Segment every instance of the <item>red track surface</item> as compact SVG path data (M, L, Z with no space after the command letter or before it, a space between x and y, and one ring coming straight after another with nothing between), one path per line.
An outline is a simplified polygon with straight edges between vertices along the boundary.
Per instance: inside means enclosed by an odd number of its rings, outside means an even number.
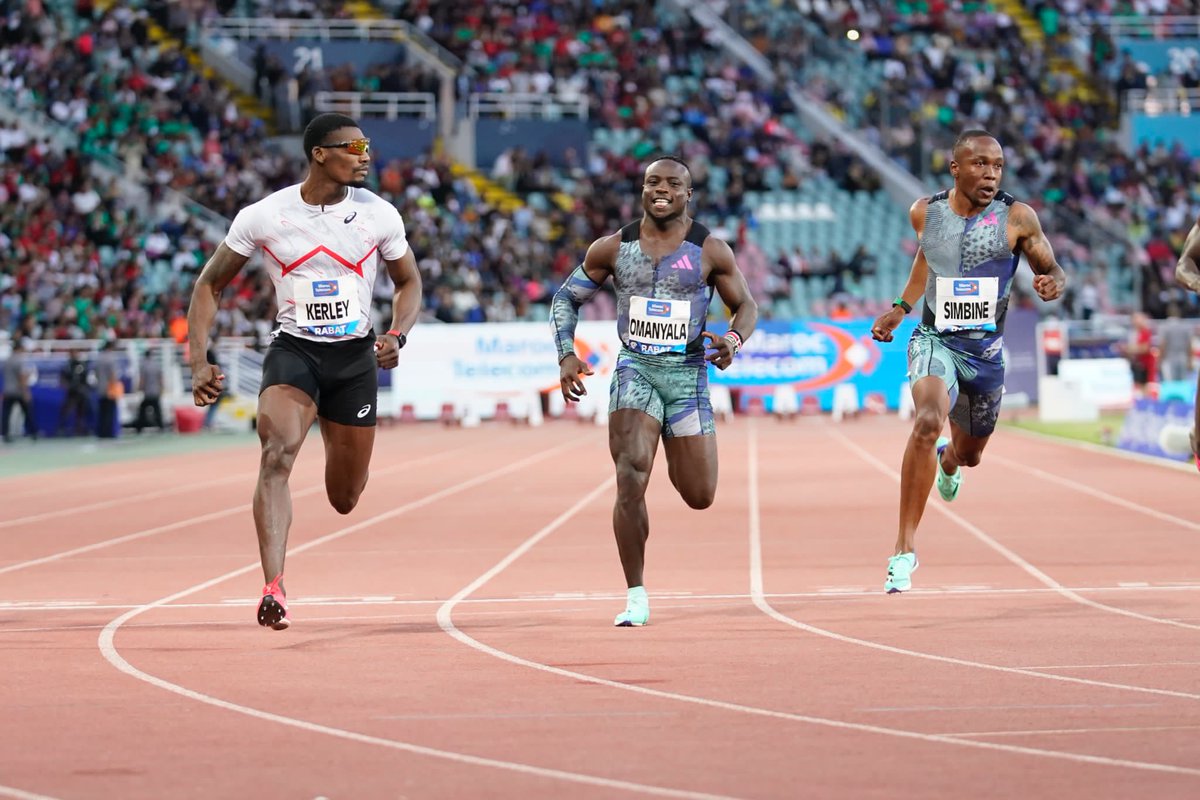
M313 438L293 477L296 515L287 570L294 624L286 633L265 631L252 618L261 579L249 510L258 453L248 448L0 480L0 796L72 798L600 798L629 796L1190 798L1200 796L1200 595L1194 474L1000 432L953 507L932 499L918 542L922 563L912 593L888 597L880 590L895 531L898 466L907 426L878 417L850 422L741 420L720 428L721 486L713 509L691 512L673 492L660 456L649 499L652 526L647 573L653 623L642 630L610 627L625 596L610 525L612 471L603 430L559 422L534 430L503 426L456 431L422 426L381 429L370 484L358 510L340 518L323 498L321 448Z

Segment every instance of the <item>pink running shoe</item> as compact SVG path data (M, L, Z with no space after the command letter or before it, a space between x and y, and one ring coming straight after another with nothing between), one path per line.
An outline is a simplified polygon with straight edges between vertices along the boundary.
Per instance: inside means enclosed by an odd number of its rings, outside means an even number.
M288 628L290 624L285 593L279 584L283 578L282 573L264 587L257 612L257 618L260 625L277 630L283 630Z

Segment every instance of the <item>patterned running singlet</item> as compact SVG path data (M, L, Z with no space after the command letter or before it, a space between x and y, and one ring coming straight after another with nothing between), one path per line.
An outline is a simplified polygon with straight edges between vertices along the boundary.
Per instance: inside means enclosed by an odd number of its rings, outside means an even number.
M937 376L945 382L952 402L950 419L971 436L987 436L994 430L1004 383L1003 330L1013 278L1020 260L1008 243L1008 219L1015 199L1002 191L977 215L967 218L955 214L949 206L949 190L930 197L920 244L929 267L924 299L921 305L922 319L912 335L908 348L909 376L912 383L926 376Z
M664 437L708 435L716 432L708 390L708 372L703 335L713 291L702 273L702 247L710 232L702 225L693 221L682 245L655 264L640 248L640 221L624 226L614 271L619 336L624 345L616 363L610 394L609 410L635 409L660 420Z
M621 231L621 242L615 264L614 281L617 297L618 328L621 341L628 350L639 355L654 356L664 364L676 364L703 358L704 350L702 337L712 293L702 274L701 254L704 241L710 234L706 227L693 221L685 240L676 250L655 264L643 251L640 244L640 222L629 223Z
M933 327L940 333L952 332L974 338L985 338L1002 334L1011 285L1019 261L1008 243L1007 224L1014 198L1005 192L999 192L989 205L975 217L963 218L950 210L948 190L932 196L927 206L921 244L929 269L923 307L922 323Z

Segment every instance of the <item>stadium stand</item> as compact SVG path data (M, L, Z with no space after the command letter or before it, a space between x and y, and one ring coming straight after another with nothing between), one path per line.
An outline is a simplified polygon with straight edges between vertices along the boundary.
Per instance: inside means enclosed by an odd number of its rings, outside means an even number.
M1170 301L1195 314L1194 298L1171 287L1170 270L1183 233L1198 214L1196 155L1170 141L1130 141L1121 128L1138 115L1124 102L1187 98L1200 81L1197 58L1145 57L1200 38L1190 2L1126 2L753 0L683 4L671 0L540 3L408 0L377 4L326 2L66 2L5 4L0 70L4 266L0 273L0 336L59 340L144 337L178 338L188 290L197 270L238 208L302 177L304 165L294 130L323 103L351 103L380 146L373 186L401 209L427 282L426 318L446 322L543 320L548 296L592 240L636 215L636 183L645 159L654 152L678 152L693 165L696 212L732 242L768 317L779 319L872 314L888 304L916 252L905 210L868 151L878 152L932 190L945 184L948 142L967 124L993 129L1008 148L1010 189L1039 209L1066 269L1080 276L1064 311L1076 316L1141 308L1161 317ZM218 323L224 336L262 340L274 312L271 286L252 270L223 301ZM363 54L379 43L384 56L350 64L331 47L298 68L281 57L334 30ZM718 12L771 66L765 75L697 20L700 7ZM807 123L790 90L819 101L854 139L830 137ZM286 51L229 33L236 27L287 32ZM418 110L362 104L383 94L429 97ZM590 319L612 315L611 299L587 307ZM366 14L386 20L369 24L375 35L356 40ZM472 138L443 136L446 118Z

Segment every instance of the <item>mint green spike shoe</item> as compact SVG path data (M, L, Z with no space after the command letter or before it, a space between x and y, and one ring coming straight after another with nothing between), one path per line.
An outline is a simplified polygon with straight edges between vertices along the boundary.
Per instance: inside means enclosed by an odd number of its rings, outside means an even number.
M951 441L946 437L939 437L936 443L937 467L936 485L940 496L946 502L954 501L960 491L963 477L963 470L961 465L954 474L948 474L943 471L941 458L944 451Z
M885 591L890 594L907 591L912 588L911 575L920 565L914 552L897 554L889 558L887 578L884 585Z
M627 604L625 610L616 616L613 624L618 627L638 627L646 625L649 620L649 606L647 593L643 586L629 588L627 595Z

